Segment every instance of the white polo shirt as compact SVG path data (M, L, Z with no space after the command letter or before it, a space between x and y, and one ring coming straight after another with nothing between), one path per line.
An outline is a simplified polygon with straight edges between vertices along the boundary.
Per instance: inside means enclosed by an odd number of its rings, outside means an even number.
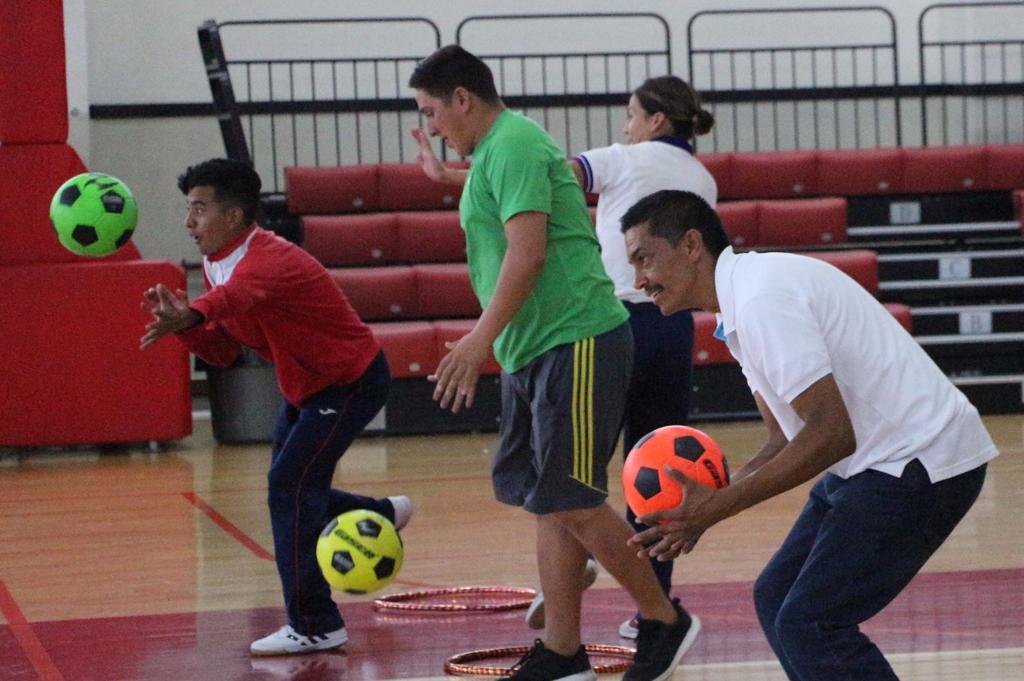
M790 403L817 380L832 373L852 421L857 443L854 453L828 469L844 479L870 468L900 477L905 465L915 458L920 459L933 483L966 472L995 457L998 453L975 408L948 379L912 337L879 302L852 279L830 264L810 257L786 253L734 253L730 246L720 255L715 272L720 321L728 347L741 366L752 391L761 395L789 441L793 439L805 425Z
M585 152L576 158L584 172L584 191L600 193L596 216L596 234L601 246L603 264L614 285L617 298L631 302L650 302L648 296L634 287L635 273L628 260L620 220L627 210L642 198L661 190L687 190L699 195L714 209L717 199L717 187L714 179L704 166L692 155L688 142L681 137L665 136L656 140L627 145L617 144Z

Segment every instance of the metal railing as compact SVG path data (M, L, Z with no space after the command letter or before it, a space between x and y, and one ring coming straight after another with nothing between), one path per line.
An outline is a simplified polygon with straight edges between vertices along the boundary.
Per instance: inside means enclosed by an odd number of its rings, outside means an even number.
M498 90L507 105L535 117L569 155L620 140L620 131L630 93L649 77L672 73L671 35L667 20L655 13L553 13L547 14L484 15L467 17L456 28L456 42L483 59L492 69ZM509 44L501 37L528 31L533 49L527 52L495 52L494 45Z
M1024 142L1024 27L1024 2L973 2L935 4L924 9L918 19L918 45L920 57L921 121L924 141L927 145ZM958 35L943 35L954 26ZM983 21L968 21L972 17Z
M407 132L418 122L418 113L406 85L418 59L440 47L440 31L432 21L418 17L299 19L205 22L197 31L228 156L252 161L264 180L266 193L279 194L284 192L284 166L334 166L406 160L407 148L415 146ZM381 46L381 55L344 54L344 45ZM270 58L263 54L298 45L302 54L280 54ZM224 40L230 33L236 42L225 59ZM254 56L236 56L248 49L259 49ZM283 33L293 32L292 40L281 39ZM406 51L392 49L396 44Z
M896 23L890 11L875 6L716 10L696 12L687 23L689 79L717 119L711 135L699 139L702 152L881 147L921 144L999 143L1024 141L1024 11L1023 2L940 3L924 9L918 21L920 83L900 85ZM331 166L413 161L416 149L407 132L420 121L407 81L418 61L441 46L441 32L432 21L417 17L204 22L198 33L227 155L252 160L263 177L269 194L283 194L283 168L292 165ZM540 121L569 155L619 140L628 94L647 78L673 72L670 24L662 16L650 13L472 15L456 25L455 40L491 65L503 101ZM957 12L975 12L974 17L1005 14L1004 20L938 22ZM528 48L505 49L510 35L529 35ZM947 35L977 24L982 35Z
M688 21L689 78L717 119L708 144L713 151L772 150L897 146L902 142L895 19L884 7L837 7L716 10L698 12ZM800 21L806 28L794 33L793 23Z

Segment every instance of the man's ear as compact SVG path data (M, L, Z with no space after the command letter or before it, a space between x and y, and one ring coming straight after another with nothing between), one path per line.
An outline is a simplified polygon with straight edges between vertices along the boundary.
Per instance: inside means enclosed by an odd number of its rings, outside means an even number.
M688 255L691 259L695 259L698 254L703 250L703 235L697 228L690 228L684 233L682 240Z
M231 224L241 227L247 227L245 220L244 210L240 206L232 205L227 210L227 211Z
M452 105L464 112L467 111L471 104L471 94L464 86L458 86L453 90L452 97Z

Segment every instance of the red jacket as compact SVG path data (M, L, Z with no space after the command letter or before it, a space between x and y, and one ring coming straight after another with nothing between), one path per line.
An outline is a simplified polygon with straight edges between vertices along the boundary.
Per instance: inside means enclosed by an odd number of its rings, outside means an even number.
M206 322L177 336L188 349L213 366L227 367L237 359L243 345L251 348L260 356L274 364L281 392L291 404L298 406L309 396L331 385L351 383L361 376L380 349L370 330L360 319L343 293L324 267L300 247L254 225L250 230L216 254L204 258L204 277L208 291L190 303L190 307L201 313Z

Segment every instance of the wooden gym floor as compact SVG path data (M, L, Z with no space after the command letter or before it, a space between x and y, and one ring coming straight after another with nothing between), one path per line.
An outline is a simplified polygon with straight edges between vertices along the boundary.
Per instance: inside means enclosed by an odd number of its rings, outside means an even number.
M163 452L74 450L2 451L0 461L0 680L203 681L443 678L446 657L475 649L529 644L535 635L523 626L522 611L492 614L383 614L372 610L372 598L337 594L352 639L342 652L258 660L248 655L248 643L284 623L264 497L267 446L217 446L206 421L197 421L195 435ZM866 628L892 660L903 681L1024 681L1024 534L1020 526L1024 502L1024 416L987 417L986 422L1003 454L993 463L982 495L970 514L906 592ZM498 504L490 494L488 464L493 434L362 439L344 456L335 483L369 495L408 494L416 505L416 514L405 532L406 562L399 578L383 594L435 586L535 586L533 523L527 514ZM736 681L785 679L755 623L750 586L806 499L806 485L731 519L709 532L693 554L676 563L675 590L686 606L705 620L705 630L674 676L678 680ZM622 646L616 627L633 613L625 596L604 573L584 599L585 641ZM760 423L702 424L737 465L759 445L763 432ZM612 503L623 506L618 476L612 476Z

